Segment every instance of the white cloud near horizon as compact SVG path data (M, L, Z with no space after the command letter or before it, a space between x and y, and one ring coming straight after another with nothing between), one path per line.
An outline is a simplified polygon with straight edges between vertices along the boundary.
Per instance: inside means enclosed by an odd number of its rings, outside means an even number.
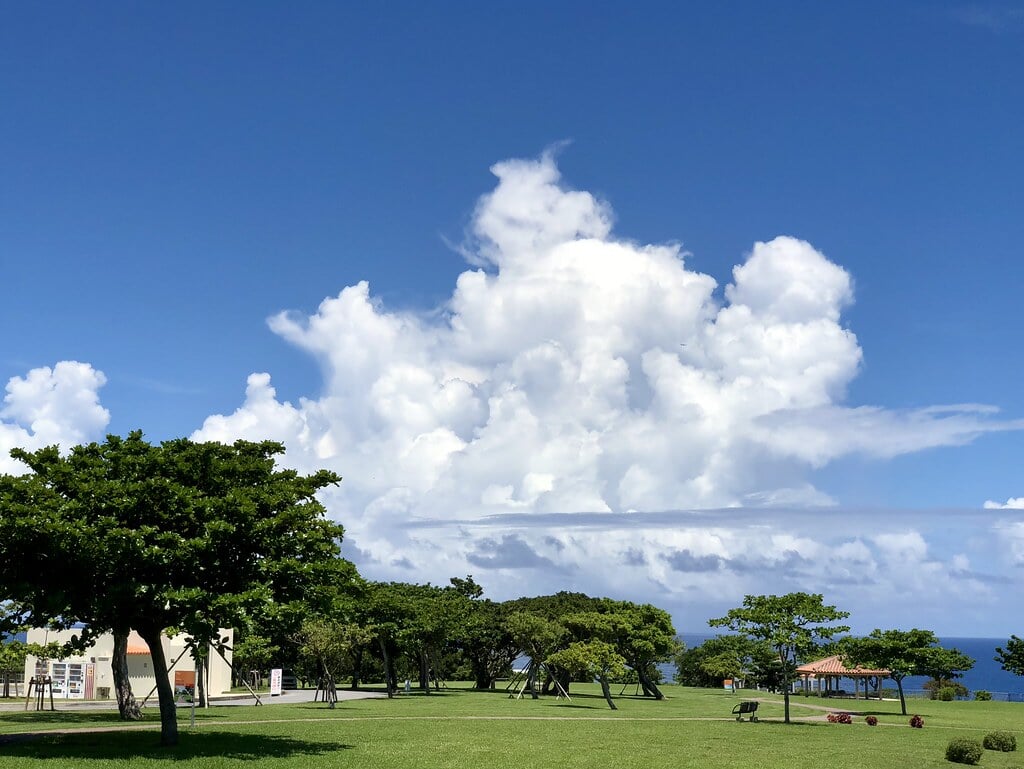
M988 500L984 503L984 509L1024 509L1024 497L1019 497L1015 498L1009 498L1004 504L996 501Z
M192 437L215 440L273 437L288 446L287 461L300 469L333 468L345 481L324 496L332 515L347 526L347 546L370 577L443 581L450 575L486 571L489 591L498 596L565 589L661 597L669 604L781 589L834 589L853 596L865 590L901 595L913 590L938 611L956 596L983 606L995 580L970 572L969 563L990 561L983 552L932 552L945 533L934 527L909 528L880 517L873 532L833 536L834 521L823 511L820 525L790 525L771 510L780 505L826 509L838 501L814 486L814 470L851 454L884 459L929 448L965 444L987 432L1021 428L1024 423L1000 420L991 407L972 404L901 410L845 403L846 389L859 370L863 352L841 314L854 301L851 275L807 242L786 235L754 244L722 290L713 277L690 269L679 246L638 244L614 237L610 204L564 185L550 153L537 159L505 161L492 167L499 183L476 204L464 250L472 267L458 276L449 301L432 312L389 311L363 281L325 299L310 317L286 311L269 319L270 329L317 360L325 377L320 397L279 401L268 372L250 375L244 401L233 414L210 416ZM568 530L544 517L567 512L618 513L721 508L720 524L691 527L680 512L675 529L623 524ZM764 506L764 525L736 530L727 510ZM487 516L523 515L527 523L489 529ZM428 530L406 528L416 520L434 522Z

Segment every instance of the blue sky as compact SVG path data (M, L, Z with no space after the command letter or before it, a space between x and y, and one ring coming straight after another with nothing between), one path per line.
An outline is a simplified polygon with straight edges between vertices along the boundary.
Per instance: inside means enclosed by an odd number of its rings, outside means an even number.
M2 321L0 447L80 442L141 427L151 439L269 437L285 440L296 467L331 466L347 478L330 511L348 527L350 554L371 577L439 580L471 571L494 596L568 587L662 602L688 631L750 592L812 589L851 609L861 626L919 624L950 634L1018 632L1024 529L1020 511L983 506L1023 498L1020 286L1024 9L1022 4L512 3L486 4L123 3L7 6L1 31L0 317ZM760 355L782 368L757 370L751 394L735 401L738 371ZM581 275L573 267L609 258L637 272ZM798 319L787 316L794 292L822 292ZM882 613L863 594L882 589L901 598ZM733 354L755 329L772 349ZM618 359L624 378L586 390ZM516 252L523 228L537 235L538 253ZM628 514L605 525L566 514ZM675 322L681 347L656 335ZM685 302L661 294L701 285ZM919 588L898 564L930 576ZM772 358L789 343L804 357ZM382 478L394 466L414 479Z

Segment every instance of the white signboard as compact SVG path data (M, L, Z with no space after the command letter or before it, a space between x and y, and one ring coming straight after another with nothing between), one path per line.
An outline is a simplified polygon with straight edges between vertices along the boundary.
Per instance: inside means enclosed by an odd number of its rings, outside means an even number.
M282 694L282 669L272 669L270 672L270 696L277 696Z

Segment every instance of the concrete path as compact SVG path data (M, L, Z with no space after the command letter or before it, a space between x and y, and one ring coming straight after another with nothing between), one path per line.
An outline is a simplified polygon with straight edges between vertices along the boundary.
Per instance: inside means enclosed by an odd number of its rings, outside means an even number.
M80 700L55 698L53 702L57 711L101 710L116 709L116 702L112 700ZM284 690L281 695L272 697L267 693L260 693L260 699L265 704L313 702L316 693L315 689ZM250 693L237 693L210 698L210 707L235 706L255 706L255 699ZM347 689L337 689L338 701L377 698L386 698L386 694L380 692L358 691ZM25 711L25 698L0 699L0 711ZM147 701L146 708L158 709L157 699L155 694ZM191 708L191 703L179 702L178 708ZM49 700L46 700L46 709L49 710ZM35 709L32 702L29 709Z

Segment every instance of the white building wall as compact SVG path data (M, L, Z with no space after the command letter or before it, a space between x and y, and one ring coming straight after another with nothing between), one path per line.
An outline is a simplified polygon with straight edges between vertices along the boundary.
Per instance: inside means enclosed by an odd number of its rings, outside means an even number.
M85 653L61 660L39 660L31 655L26 659L25 682L29 681L32 676L49 675L53 678L54 697L73 699L101 699L113 697L113 680L111 660L113 651L113 635L108 633L99 637ZM154 691L156 681L152 659L148 653L128 653L129 680L136 698L141 700ZM171 685L175 685L175 673L184 673L187 678L194 679L195 665L191 655L185 651L185 636L179 635L173 638L163 637L164 654L170 669L167 674ZM215 696L229 693L231 686L231 670L227 662L211 647L209 655L210 664L208 694ZM73 630L57 631L35 628L27 632L27 643L45 644L54 641L65 643L80 631ZM233 631L221 628L220 635L228 638L227 645L233 644ZM129 649L146 645L141 640L134 637L129 643ZM231 651L225 650L227 661L231 660Z

